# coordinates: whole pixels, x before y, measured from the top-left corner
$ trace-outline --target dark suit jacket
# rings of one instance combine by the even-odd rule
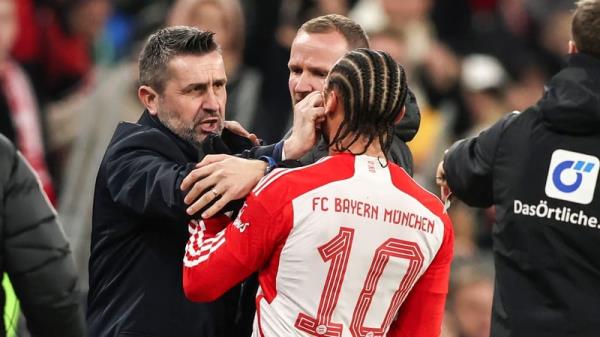
[[[182,286],[182,262],[188,235],[188,223],[191,218],[185,212],[186,206],[183,201],[184,194],[179,188],[181,181],[204,155],[210,153],[227,153],[241,149],[231,149],[216,136],[205,141],[202,149],[194,147],[174,134],[146,111],[137,123],[120,123],[109,145],[98,172],[95,189],[94,199],[87,320],[91,337],[120,336],[169,336],[176,337],[185,336],[222,337],[231,335],[237,310],[239,289],[235,288],[213,303],[192,303],[185,298]],[[239,140],[236,145],[251,145]]]

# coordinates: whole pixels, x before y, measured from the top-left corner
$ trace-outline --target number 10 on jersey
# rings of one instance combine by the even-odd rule
[[[356,303],[349,328],[353,337],[365,336],[370,337],[383,336],[386,328],[390,325],[402,302],[415,282],[423,263],[423,254],[415,242],[391,238],[380,245],[376,250],[362,289]],[[335,237],[325,244],[320,246],[318,250],[324,262],[330,262],[330,265],[318,308],[315,317],[305,313],[299,313],[295,323],[296,328],[314,336],[336,337],[342,334],[342,324],[331,321],[345,276],[354,236],[354,229],[341,227],[339,232]],[[399,258],[408,260],[408,267],[405,274],[398,282],[398,287],[393,296],[385,316],[379,327],[365,327],[364,323],[366,315],[372,301],[379,281],[390,258]]]

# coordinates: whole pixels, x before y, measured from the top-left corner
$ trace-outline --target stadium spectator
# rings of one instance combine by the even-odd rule
[[[480,256],[463,259],[455,259],[450,277],[450,288],[447,307],[450,308],[450,317],[454,319],[454,325],[459,337],[489,337],[490,333],[491,312],[493,297],[493,281],[494,283],[493,265],[489,256]]]
[[[47,169],[45,148],[42,133],[42,123],[39,115],[37,99],[29,78],[18,63],[10,57],[10,51],[18,32],[16,0],[0,0],[0,132],[15,143],[41,179],[44,190],[53,204],[56,202],[56,198],[52,179]]]
[[[227,119],[236,121],[250,131],[255,130],[262,123],[266,122],[259,117],[260,110],[264,107],[261,98],[262,74],[253,68],[246,66],[243,62],[245,22],[239,0],[179,0],[174,5],[168,19],[168,24],[172,26],[179,25],[191,26],[214,32],[217,43],[221,46],[227,78]]]

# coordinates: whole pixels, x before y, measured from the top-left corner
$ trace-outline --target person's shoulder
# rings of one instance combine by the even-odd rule
[[[263,178],[254,188],[253,193],[257,194],[264,193],[271,193],[278,190],[287,185],[293,183],[297,183],[308,178],[316,178],[315,175],[320,176],[322,172],[322,169],[331,157],[325,157],[312,164],[295,168],[277,168]]]
[[[354,166],[347,159],[339,156],[327,156],[312,164],[297,168],[282,168],[276,169],[262,179],[255,187],[252,192],[258,197],[268,199],[291,200],[314,189],[329,183],[340,180],[350,178],[354,172]]]
[[[522,111],[515,110],[506,114],[482,132],[479,136],[485,133],[485,138],[489,140],[483,144],[494,144],[498,145],[506,142],[507,139],[514,139],[515,136],[519,137],[525,132],[533,127],[533,125],[540,123],[542,116],[540,111],[537,106],[534,105],[525,109]],[[490,143],[489,139],[497,141]]]
[[[3,162],[8,156],[13,156],[16,149],[14,145],[8,138],[1,134],[0,135],[0,155],[2,156]]]
[[[501,118],[493,125],[500,129],[501,132],[506,131],[510,127],[526,120],[539,119],[541,116],[539,108],[536,106],[532,106],[521,111],[516,110],[508,113]]]
[[[103,172],[109,169],[109,164],[114,165],[123,161],[133,161],[142,156],[147,157],[149,156],[154,157],[158,160],[163,160],[176,162],[180,162],[185,159],[175,142],[160,130],[156,128],[142,124],[126,122],[120,122],[117,127],[108,145],[100,165],[100,171]]]
[[[137,123],[124,122],[120,122],[117,127],[113,136],[108,146],[107,155],[110,156],[127,151],[132,151],[150,149],[153,151],[168,153],[172,152],[176,146],[171,138],[162,131],[157,128]]]
[[[443,223],[443,236],[453,242],[454,232],[452,222],[447,212],[446,207],[439,197],[422,186],[415,180],[401,167],[395,164],[390,164],[390,169],[393,185],[403,192],[406,193],[420,204]]]
[[[436,195],[432,193],[422,186],[415,180],[401,167],[391,162],[390,167],[392,182],[396,188],[406,193],[416,200],[434,214],[441,217],[445,214],[444,204],[442,202]]]
[[[156,128],[138,123],[124,122],[120,122],[117,127],[110,144],[112,146],[125,146],[131,144],[136,145],[163,139],[168,137],[162,131]]]
[[[0,133],[0,179],[3,185],[5,184],[12,170],[13,166],[15,160],[16,148],[12,142],[7,138]]]

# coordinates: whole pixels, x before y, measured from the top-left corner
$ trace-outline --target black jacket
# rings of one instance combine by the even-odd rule
[[[25,160],[8,139],[0,134],[0,244],[1,248],[0,259],[0,274],[7,272],[20,302],[32,336],[85,337],[83,313],[80,303],[81,298],[77,286],[77,276],[69,245],[57,221],[56,214],[43,192],[35,174]],[[0,307],[4,309],[5,299],[4,291],[0,291]],[[0,335],[5,336],[4,320],[0,319]]]
[[[90,260],[90,283],[87,318],[91,337],[122,336],[222,337],[231,335],[237,307],[239,289],[235,288],[214,303],[192,303],[185,298],[182,286],[182,264],[185,247],[189,235],[187,226],[190,218],[185,212],[184,195],[179,188],[181,182],[203,156],[210,153],[225,153],[242,150],[227,148],[216,137],[206,140],[202,149],[196,148],[178,137],[146,111],[137,123],[120,123],[109,145],[98,172],[94,195],[91,253]]]
[[[600,60],[584,54],[577,54],[570,57],[567,67],[549,81],[544,96],[536,105],[522,113],[509,115],[478,136],[455,144],[446,155],[444,165],[448,184],[457,196],[472,206],[484,207],[495,205],[497,221],[493,232],[496,279],[492,324],[492,337],[581,336],[598,336],[600,329],[600,225],[600,191],[597,180],[600,154]]]

